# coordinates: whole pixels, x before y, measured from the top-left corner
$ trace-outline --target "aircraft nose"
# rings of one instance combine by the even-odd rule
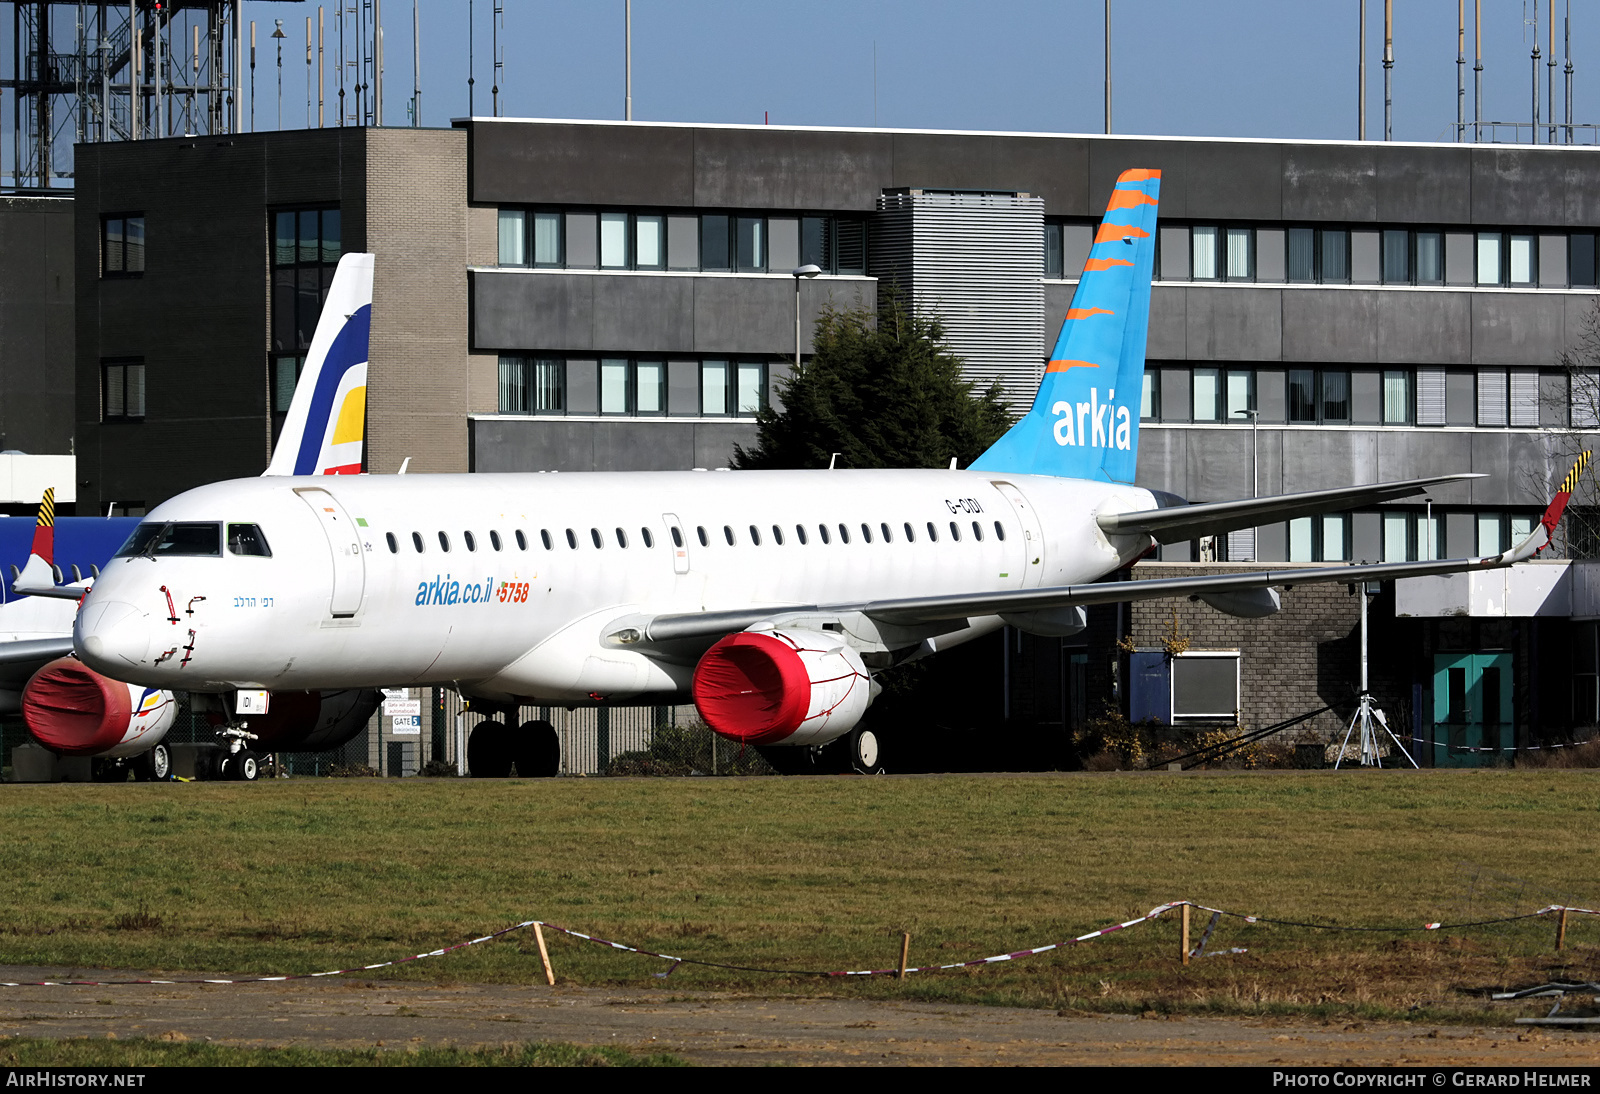
[[[74,626],[74,646],[78,657],[96,671],[115,677],[117,670],[144,664],[149,646],[149,630],[148,615],[134,604],[117,600],[98,602],[91,598],[80,613]]]

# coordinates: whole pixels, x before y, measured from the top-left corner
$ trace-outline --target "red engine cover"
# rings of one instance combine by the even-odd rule
[[[724,637],[707,651],[696,667],[693,682],[694,703],[711,728],[724,737],[752,744],[764,744],[784,739],[798,729],[807,716],[812,684],[800,655],[792,646],[768,634],[741,632]]]
[[[29,681],[23,693],[23,714],[28,729],[39,744],[63,756],[94,756],[105,752],[121,742],[128,730],[132,713],[132,700],[127,685],[107,679],[73,658],[61,658],[40,669]]]

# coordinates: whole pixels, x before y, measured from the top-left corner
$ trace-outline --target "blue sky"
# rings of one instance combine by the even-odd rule
[[[1004,5],[937,0],[796,0],[782,5],[715,0],[634,0],[634,102],[636,119],[693,122],[773,123],[1098,133],[1103,127],[1102,0],[1022,0]],[[1114,130],[1121,133],[1350,139],[1356,136],[1358,0],[1113,0]],[[504,21],[501,114],[527,117],[620,118],[623,105],[623,1],[507,0]],[[1394,137],[1401,140],[1448,140],[1455,115],[1456,0],[1404,0],[1395,6]],[[1485,0],[1485,116],[1499,121],[1529,119],[1532,0]],[[421,0],[423,124],[440,125],[467,113],[467,1]],[[244,17],[258,22],[257,126],[275,124],[275,59],[267,39],[274,18],[285,19],[285,125],[302,124],[305,114],[304,20],[315,4],[249,2]],[[411,2],[385,0],[386,122],[403,120],[412,82]],[[1573,10],[1577,121],[1600,122],[1600,12],[1583,3]],[[1382,0],[1368,0],[1368,137],[1382,137]],[[492,2],[475,3],[476,113],[491,113]],[[1471,112],[1472,1],[1468,0],[1468,116]],[[1542,46],[1548,0],[1540,0]],[[327,5],[328,36],[332,38],[334,5]]]

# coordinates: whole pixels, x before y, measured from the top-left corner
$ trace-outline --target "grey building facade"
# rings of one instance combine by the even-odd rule
[[[754,442],[753,412],[773,399],[794,355],[797,310],[802,356],[823,307],[873,307],[888,280],[943,316],[978,379],[1025,403],[1063,318],[1115,176],[1130,166],[1162,171],[1160,239],[1149,335],[1140,483],[1201,501],[1469,470],[1487,477],[1433,492],[1430,502],[1292,523],[1162,551],[1159,565],[1399,559],[1500,550],[1529,525],[1565,469],[1561,437],[1594,424],[1592,389],[1560,359],[1581,341],[1597,300],[1600,160],[1587,148],[1179,139],[470,119],[449,130],[336,129],[79,146],[76,206],[76,380],[81,505],[149,506],[193,484],[262,470],[332,262],[342,250],[378,255],[368,407],[368,469],[427,471],[629,470],[726,466],[734,445]],[[1053,663],[1049,702],[1012,696],[994,710],[1064,731],[1105,700],[1129,704],[1131,683],[1111,644],[1132,634],[1133,614],[1043,650],[993,650],[992,662]],[[1264,657],[1296,637],[1286,617],[1233,638],[1241,657]],[[109,269],[114,234],[139,219],[145,262],[138,274]],[[824,273],[798,283],[789,271],[807,261]]]

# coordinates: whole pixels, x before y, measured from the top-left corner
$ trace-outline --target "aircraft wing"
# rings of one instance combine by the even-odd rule
[[[1534,557],[1548,545],[1578,476],[1589,457],[1584,453],[1529,536],[1508,551],[1486,557],[1257,571],[1242,573],[1126,581],[822,605],[781,605],[717,612],[666,614],[642,621],[611,637],[622,644],[667,642],[721,636],[785,615],[858,613],[880,623],[898,626],[934,625],[976,617],[1180,596],[1203,596],[1309,584],[1388,580],[1505,567]],[[1230,527],[1251,526],[1265,516],[1301,515],[1417,493],[1430,484],[1479,476],[1453,475],[1346,489],[1293,494],[1247,502],[1178,507],[1099,518],[1118,532],[1148,531],[1166,513],[1191,515],[1160,527],[1186,530],[1172,539],[1190,538],[1203,519],[1192,517],[1194,509],[1220,513],[1219,521],[1239,520],[1237,524],[1205,525],[1207,534]]]
[[[1269,523],[1275,523],[1327,512],[1336,512],[1425,493],[1429,486],[1486,477],[1475,473],[1461,473],[1234,501],[1177,505],[1150,510],[1099,515],[1096,522],[1109,535],[1148,534],[1160,543],[1173,543]]]

